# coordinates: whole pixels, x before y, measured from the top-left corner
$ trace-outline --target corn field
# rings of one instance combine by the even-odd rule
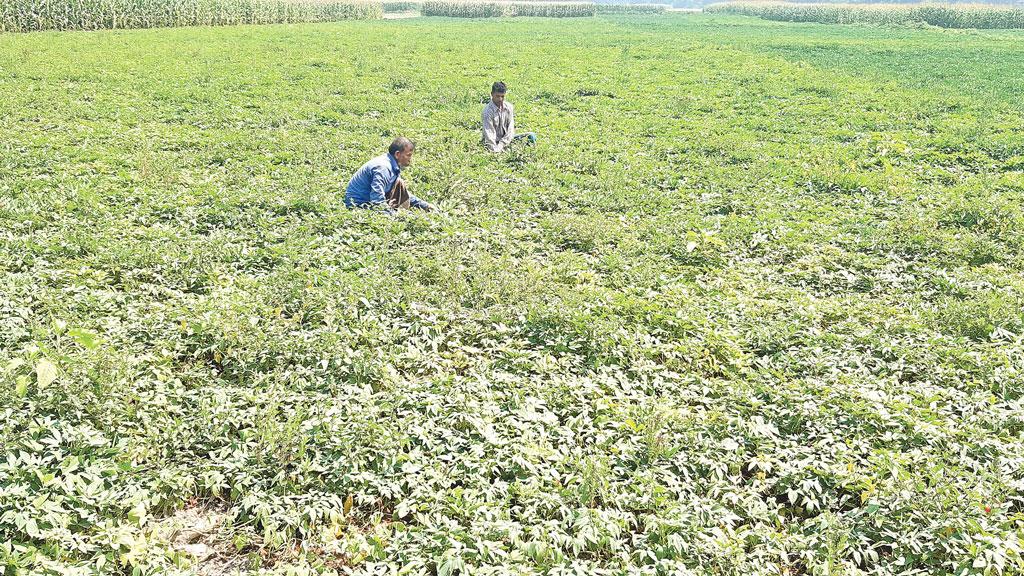
[[[663,4],[617,4],[597,3],[595,6],[597,14],[649,14],[664,13],[669,7],[669,5]]]
[[[905,5],[881,4],[798,4],[783,2],[730,2],[705,7],[704,11],[710,13],[723,13],[753,16],[776,21],[846,24],[863,23],[885,25],[900,25],[914,23],[922,23],[947,28],[1010,29],[1024,28],[1024,9],[980,4],[927,4]]]
[[[410,0],[398,0],[396,1],[387,1],[383,2],[383,9],[385,13],[419,11],[423,2]]]
[[[576,2],[568,3],[538,2],[464,2],[443,0],[424,1],[421,11],[422,16],[439,16],[473,18],[529,16],[536,17],[587,17],[595,15],[595,5],[591,3]]]
[[[188,26],[203,26],[335,21],[340,20],[381,18],[383,11],[380,3],[374,2],[323,0],[0,0],[0,32],[23,32],[45,30],[88,30]]]

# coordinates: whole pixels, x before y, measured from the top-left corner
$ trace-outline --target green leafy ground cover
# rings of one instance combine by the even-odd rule
[[[1022,570],[1022,447],[1024,126],[1008,69],[1024,61],[1022,34],[790,26],[736,17],[669,16],[573,21],[463,21],[436,19],[285,26],[0,35],[0,562],[8,573],[208,571],[164,527],[184,511],[223,518],[208,545],[243,569],[470,574],[768,574],[1013,573]],[[443,213],[394,219],[343,209],[338,184],[399,132],[420,142],[410,178],[416,194],[440,205]],[[481,98],[496,77],[509,82],[521,127],[541,133],[539,146],[490,157],[476,143]]]

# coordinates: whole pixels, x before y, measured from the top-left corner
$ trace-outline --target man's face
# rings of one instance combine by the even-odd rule
[[[503,107],[503,105],[505,98],[506,93],[491,92],[492,103],[499,108]]]
[[[406,149],[399,151],[395,153],[395,157],[396,161],[401,168],[404,168],[410,165],[413,155],[415,148],[409,145]]]

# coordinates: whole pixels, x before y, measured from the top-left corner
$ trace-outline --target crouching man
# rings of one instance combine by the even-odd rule
[[[371,159],[355,172],[347,186],[344,201],[349,208],[363,208],[382,209],[390,213],[403,208],[414,208],[429,211],[435,210],[433,205],[410,194],[404,181],[400,178],[401,170],[411,165],[415,144],[406,137],[398,137],[391,144],[387,153]]]
[[[514,112],[513,105],[505,100],[507,89],[505,82],[494,82],[491,91],[491,99],[482,111],[482,142],[490,152],[500,152],[508,148],[513,141],[524,139],[530,144],[536,143],[536,134],[532,132],[517,134],[515,129]]]

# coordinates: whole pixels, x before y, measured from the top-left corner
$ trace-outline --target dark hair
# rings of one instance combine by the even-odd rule
[[[409,148],[415,149],[415,143],[406,137],[396,137],[390,145],[388,151],[392,156],[398,152],[403,151]]]
[[[498,81],[492,84],[491,92],[494,93],[503,94],[507,92],[507,87],[505,83],[501,81]]]

